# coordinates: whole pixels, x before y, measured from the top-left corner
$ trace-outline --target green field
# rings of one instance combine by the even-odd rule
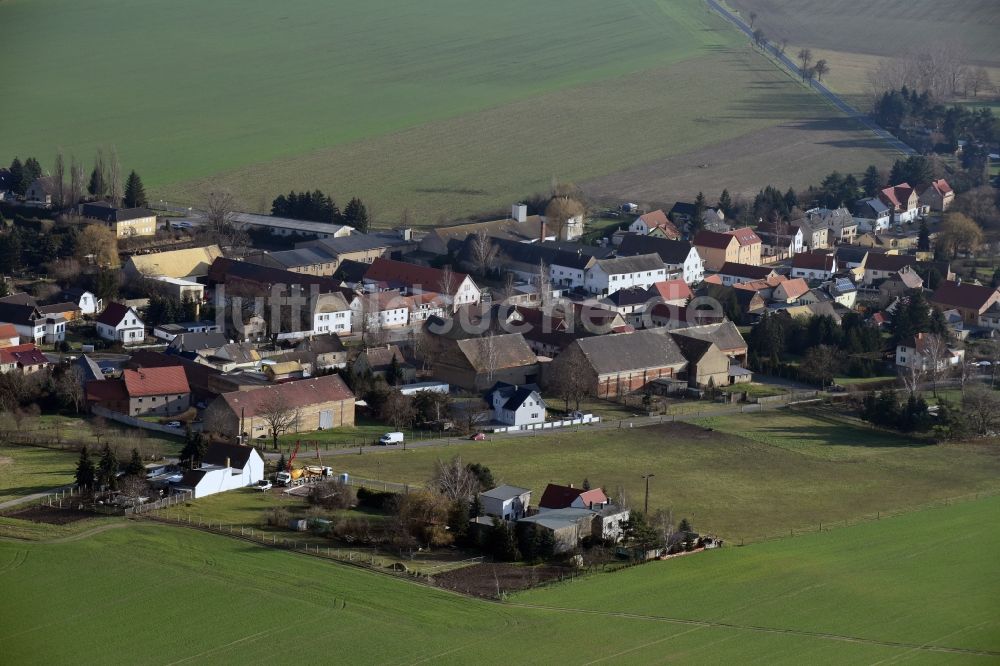
[[[583,429],[577,432],[497,439],[487,442],[333,458],[333,467],[362,477],[419,484],[430,477],[435,460],[460,455],[464,461],[487,464],[499,481],[532,489],[536,501],[547,482],[581,484],[585,478],[613,494],[622,485],[635,506],[642,506],[644,488],[642,474],[655,473],[650,486],[650,510],[671,508],[677,518],[689,517],[697,528],[733,539],[753,539],[857,519],[864,516],[913,508],[938,499],[1000,489],[1000,448],[993,444],[958,444],[924,445],[911,439],[785,411],[702,419],[711,431],[684,424],[629,429]]]
[[[505,605],[478,601],[361,570],[181,528],[135,524],[64,543],[30,544],[0,541],[0,638],[6,662],[19,664],[194,663],[295,663],[308,656],[359,664],[652,663],[706,661],[714,663],[870,663],[903,660],[920,663],[989,663],[1000,655],[996,600],[1000,590],[994,564],[1000,533],[995,528],[1000,501],[993,499],[936,509],[856,527],[742,548],[734,548],[583,579],[518,595]]]
[[[57,450],[20,446],[0,447],[0,502],[4,502],[15,498],[40,492],[73,483],[77,458],[76,454]]]
[[[97,146],[116,145],[126,169],[138,169],[152,197],[198,205],[204,192],[228,188],[244,209],[264,209],[279,191],[320,187],[340,201],[362,195],[377,221],[393,225],[406,207],[418,225],[508,207],[513,200],[548,187],[552,177],[585,183],[595,196],[636,196],[652,202],[693,194],[709,183],[752,195],[769,179],[801,188],[830,171],[860,171],[871,162],[886,164],[893,156],[758,56],[700,0],[638,0],[628,3],[576,0],[494,2],[442,0],[412,6],[392,0],[295,0],[285,3],[99,0],[84,7],[69,0],[19,0],[0,3],[0,20],[6,28],[0,55],[8,63],[30,53],[32,67],[10,68],[4,79],[6,96],[15,100],[0,127],[0,143],[10,153],[38,155],[49,166],[58,145],[89,163]],[[712,171],[713,162],[727,162],[736,153],[739,165]],[[690,176],[674,183],[664,176]],[[728,141],[744,141],[727,151]]]

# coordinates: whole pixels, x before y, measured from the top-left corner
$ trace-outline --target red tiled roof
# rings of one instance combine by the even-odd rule
[[[0,341],[20,337],[14,325],[9,323],[0,323]]]
[[[987,286],[951,281],[943,281],[938,288],[930,298],[932,303],[953,308],[973,309],[981,312],[989,307],[991,299],[997,294],[997,290]]]
[[[25,343],[0,349],[0,362],[7,364],[15,363],[21,367],[39,365],[47,365],[49,362],[47,358],[33,343]]]
[[[605,504],[609,501],[604,492],[599,488],[588,490],[553,484],[548,484],[539,502],[539,507],[549,509],[569,508],[578,497],[588,506],[592,504]]]
[[[86,400],[89,402],[106,403],[121,402],[127,402],[129,397],[124,382],[120,379],[99,379],[88,381],[85,387]]]
[[[444,271],[436,268],[421,266],[379,257],[375,259],[370,268],[366,271],[364,278],[367,280],[411,287],[419,285],[423,291],[437,291],[441,290]],[[449,296],[454,296],[463,282],[468,276],[464,273],[452,272],[449,288]]]
[[[115,302],[111,302],[97,318],[97,322],[104,324],[108,326],[115,327],[123,320],[130,310],[128,306]]]
[[[725,249],[731,244],[733,237],[732,232],[728,233],[722,233],[705,230],[701,230],[695,236],[692,243],[696,246],[720,249]]]
[[[224,393],[218,397],[237,415],[245,408],[245,417],[258,415],[278,394],[288,407],[293,409],[315,404],[353,400],[355,396],[338,375],[328,375],[249,390]]]
[[[895,208],[897,210],[904,209],[914,189],[906,182],[885,188],[879,192],[879,196],[886,204]]]
[[[735,237],[741,246],[751,245],[757,243],[761,243],[761,240],[753,230],[748,227],[736,229],[725,233],[728,235]]]
[[[687,299],[693,297],[690,287],[681,278],[654,283],[649,290],[651,294],[659,296],[667,301]]]
[[[945,179],[937,179],[939,180],[932,181],[929,186],[930,187],[936,190],[939,194],[943,196],[953,192],[952,188]]]
[[[808,292],[810,288],[804,278],[796,278],[785,281],[780,287],[784,290],[787,297],[792,299],[797,298]]]
[[[127,369],[123,371],[123,378],[128,396],[133,397],[172,394],[185,394],[191,391],[183,368],[175,366],[164,366],[162,367],[150,367],[133,370]]]
[[[669,220],[663,210],[660,209],[643,215],[638,218],[647,225],[648,229],[659,228],[663,229],[667,236],[675,239],[680,238],[681,234],[674,224]]]

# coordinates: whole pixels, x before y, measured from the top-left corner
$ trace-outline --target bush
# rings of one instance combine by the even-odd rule
[[[333,480],[314,484],[309,493],[308,502],[314,506],[330,510],[345,509],[352,507],[355,503],[356,497],[354,489],[344,484]]]
[[[284,507],[275,507],[264,512],[264,523],[270,526],[283,528],[287,527],[291,516],[290,512]]]
[[[356,494],[358,506],[380,511],[388,512],[396,507],[398,503],[399,495],[391,492],[372,490],[363,487],[358,489]]]

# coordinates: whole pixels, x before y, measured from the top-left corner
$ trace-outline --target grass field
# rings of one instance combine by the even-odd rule
[[[0,53],[7,61],[31,52],[32,68],[14,68],[5,78],[5,93],[19,101],[0,128],[0,144],[13,153],[38,154],[48,166],[57,146],[89,161],[96,146],[116,144],[126,169],[138,169],[152,197],[197,204],[205,191],[229,189],[244,209],[264,209],[278,191],[320,187],[340,200],[361,195],[380,224],[395,224],[405,207],[418,225],[508,207],[512,200],[546,188],[552,177],[584,183],[595,196],[667,203],[706,188],[706,184],[750,194],[772,181],[801,188],[832,170],[861,171],[871,162],[886,164],[892,155],[748,49],[741,39],[699,0],[506,2],[442,0],[412,8],[390,0],[372,2],[303,0],[248,6],[236,0],[172,2],[101,0],[84,8],[67,0],[20,0],[0,5],[6,32]]]
[[[689,517],[696,527],[731,538],[749,540],[797,529],[814,529],[821,523],[851,521],[869,514],[910,509],[934,500],[1000,488],[1000,448],[994,445],[964,444],[925,446],[909,439],[784,411],[701,420],[711,431],[683,424],[620,430],[593,430],[520,437],[428,449],[344,456],[335,460],[335,467],[366,478],[417,483],[430,477],[435,460],[460,455],[464,461],[487,464],[499,481],[532,489],[536,501],[547,482],[581,484],[585,478],[613,493],[622,485],[636,507],[643,503],[643,473],[656,474],[650,485],[650,509],[671,508],[677,518]]]
[[[73,483],[77,456],[73,453],[49,449],[20,446],[0,447],[0,502]]]
[[[1000,503],[994,499],[942,508],[860,526],[744,548],[734,548],[583,579],[518,595],[506,604],[485,603],[352,568],[185,529],[137,524],[62,543],[30,544],[0,541],[0,636],[5,660],[19,664],[72,663],[293,663],[306,652],[361,664],[475,663],[659,663],[679,661],[794,663],[871,663],[902,660],[919,663],[989,663],[1000,651],[995,599],[1000,591],[991,555],[1000,547],[1000,532],[994,529]],[[932,651],[940,648],[979,650],[980,654]]]

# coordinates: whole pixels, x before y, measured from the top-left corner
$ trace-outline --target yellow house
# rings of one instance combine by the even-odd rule
[[[693,244],[703,261],[705,269],[711,271],[719,271],[725,263],[747,263],[740,261],[740,244],[736,237],[730,234],[703,230],[697,233],[693,240]],[[757,265],[759,265],[759,251],[760,245],[758,241]]]
[[[114,231],[117,238],[126,238],[136,236],[155,236],[157,220],[156,214],[146,208],[133,208],[125,209],[117,208],[106,202],[101,201],[81,204],[81,216],[103,223]]]

